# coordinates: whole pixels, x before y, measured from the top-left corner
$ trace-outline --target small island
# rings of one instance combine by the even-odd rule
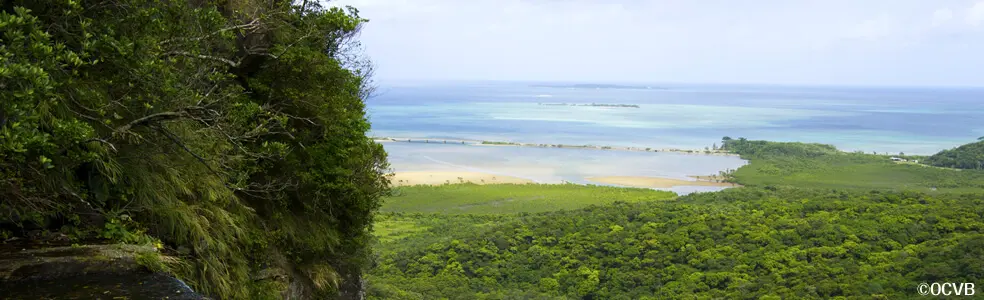
[[[603,107],[611,107],[634,108],[640,108],[640,105],[630,104],[605,104],[593,103],[587,104],[565,103],[538,103],[538,105],[553,106],[580,106]]]

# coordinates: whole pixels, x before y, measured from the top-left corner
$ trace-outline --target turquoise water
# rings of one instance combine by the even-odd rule
[[[664,89],[589,89],[535,86],[531,83],[437,83],[384,85],[377,96],[367,102],[375,136],[458,138],[542,143],[597,144],[628,146],[699,148],[710,146],[725,136],[772,140],[817,142],[833,144],[841,149],[914,154],[929,154],[972,141],[984,133],[984,90],[977,89],[785,87],[708,85],[661,85]],[[624,108],[569,106],[544,106],[537,103],[582,103],[637,104],[640,108]]]
[[[984,133],[984,89],[814,87],[716,85],[653,85],[649,88],[573,88],[560,83],[552,87],[516,82],[475,82],[433,83],[398,83],[380,86],[378,95],[367,102],[367,111],[373,126],[372,135],[382,137],[441,138],[559,144],[582,144],[663,148],[703,149],[718,143],[723,136],[782,141],[818,142],[832,144],[843,150],[886,153],[929,154],[975,140]],[[422,158],[423,153],[461,168],[491,169],[494,164],[523,177],[545,181],[560,179],[577,182],[577,177],[612,175],[669,176],[713,174],[743,163],[736,158],[708,159],[648,153],[532,148],[457,146],[386,143],[392,165],[399,171],[441,164]],[[640,108],[539,105],[544,103],[591,104],[635,104]],[[530,171],[530,165],[543,167]],[[686,162],[674,165],[667,161]]]

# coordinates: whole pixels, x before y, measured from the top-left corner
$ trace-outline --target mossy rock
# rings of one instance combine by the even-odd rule
[[[4,291],[4,299],[202,299],[206,299],[195,293],[181,281],[161,272],[153,272],[142,264],[146,257],[159,255],[154,247],[114,244],[32,248],[3,245],[0,249],[0,290]]]

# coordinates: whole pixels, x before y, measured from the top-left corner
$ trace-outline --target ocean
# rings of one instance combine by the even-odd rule
[[[372,125],[371,135],[380,137],[459,139],[554,144],[696,149],[715,146],[723,137],[828,143],[843,150],[885,153],[928,154],[973,141],[984,134],[984,89],[954,88],[810,87],[749,85],[626,84],[618,85],[580,85],[572,83],[494,82],[384,82],[367,102],[367,112]],[[738,158],[682,154],[614,151],[420,144],[412,143],[385,143],[394,171],[407,170],[462,168],[527,178],[542,182],[570,181],[584,182],[583,177],[612,175],[651,176],[679,178],[688,175],[711,175],[723,170],[736,168],[745,163]],[[702,191],[714,188],[703,187],[690,190]],[[600,106],[622,104],[635,107]]]

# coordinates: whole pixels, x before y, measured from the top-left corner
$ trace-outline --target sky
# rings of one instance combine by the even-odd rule
[[[339,0],[328,3],[334,6],[354,5],[368,21],[359,37],[366,53],[376,66],[376,79],[382,82],[400,80],[467,80],[627,82],[726,83],[910,86],[984,86],[984,0],[525,0]]]

